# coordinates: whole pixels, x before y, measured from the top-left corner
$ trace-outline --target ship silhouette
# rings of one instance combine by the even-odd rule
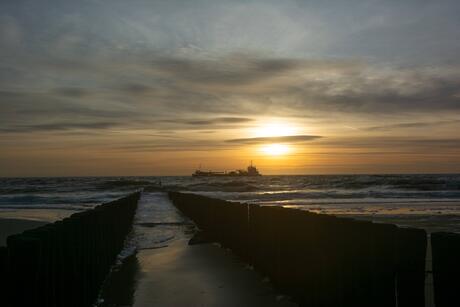
[[[249,166],[248,166],[246,170],[241,170],[243,169],[231,171],[203,171],[202,172],[201,167],[192,174],[193,177],[215,177],[222,176],[233,177],[231,176],[238,177],[246,177],[261,176],[257,168],[253,165],[251,160],[251,162]]]

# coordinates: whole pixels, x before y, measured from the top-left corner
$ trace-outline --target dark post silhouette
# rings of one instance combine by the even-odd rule
[[[433,265],[434,296],[436,307],[458,306],[460,301],[459,297],[460,283],[460,267],[458,264],[460,257],[460,234],[449,233],[445,232],[437,232],[431,234],[432,253]]]
[[[244,260],[253,265],[260,274],[267,276],[278,289],[291,296],[302,306],[352,306],[357,307],[380,306],[384,307],[399,306],[422,306],[424,302],[424,273],[426,242],[426,234],[424,230],[402,228],[389,224],[379,224],[279,207],[235,203],[192,194],[169,192],[170,197],[176,207],[193,220],[201,230],[208,232],[207,236],[231,249]],[[399,292],[396,298],[396,286]]]
[[[94,209],[73,214],[70,218],[7,237],[7,248],[0,248],[0,270],[2,280],[5,280],[6,298],[6,306],[46,306],[50,307],[61,306],[79,307],[92,306],[95,302],[102,284],[117,256],[123,247],[125,238],[131,228],[140,193],[138,192],[112,202],[100,205]]]

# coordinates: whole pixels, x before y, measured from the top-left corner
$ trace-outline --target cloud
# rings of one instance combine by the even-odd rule
[[[56,123],[51,123],[32,125],[24,125],[12,126],[4,128],[0,128],[0,132],[10,133],[39,132],[57,131],[80,130],[82,129],[87,130],[95,130],[106,129],[114,127],[118,125],[116,122],[93,122],[83,123],[61,122],[54,122]]]
[[[254,121],[254,119],[245,117],[217,117],[197,116],[193,119],[188,116],[184,113],[184,118],[179,117],[180,115],[176,118],[161,119],[155,120],[154,125],[156,129],[169,130],[172,128],[179,130],[187,130],[192,129],[195,131],[199,131],[203,132],[203,129],[207,130],[209,134],[209,129],[214,129],[212,132],[222,129],[231,129],[240,128]]]
[[[211,126],[218,129],[251,122],[246,115],[263,116],[326,117],[330,114],[361,116],[427,114],[455,113],[460,112],[460,74],[454,69],[409,69],[387,68],[383,71],[377,67],[363,61],[331,59],[315,60],[271,57],[253,54],[235,54],[207,59],[168,57],[154,53],[147,55],[140,53],[128,58],[121,56],[104,58],[99,61],[74,58],[73,65],[80,67],[71,74],[55,71],[56,67],[31,68],[35,76],[32,81],[19,73],[13,79],[5,77],[6,82],[0,90],[2,109],[0,116],[0,126],[42,124],[70,120],[77,124],[89,120],[103,122],[116,118],[126,127],[131,127],[134,123],[145,128],[168,129]],[[127,73],[118,75],[119,70]]]
[[[420,128],[436,126],[445,125],[456,124],[460,123],[460,120],[445,120],[441,121],[435,121],[423,122],[401,123],[388,125],[374,126],[365,128],[364,130],[371,131],[390,130],[394,129],[409,128]]]
[[[109,148],[115,150],[119,151],[136,152],[151,152],[153,151],[158,152],[163,151],[167,152],[196,151],[208,151],[224,150],[229,149],[229,146],[224,146],[218,142],[202,141],[196,141],[198,140],[191,141],[183,140],[176,142],[163,142],[128,144],[117,146],[109,145]]]
[[[454,151],[458,152],[460,149],[460,139],[456,138],[414,137],[339,137],[335,138],[328,138],[321,141],[318,145],[321,146],[345,149],[361,149],[365,150],[378,149],[404,150],[419,153],[427,152],[434,153],[439,152]]]
[[[291,136],[271,137],[248,138],[232,139],[223,141],[216,139],[189,139],[185,138],[177,139],[172,139],[165,141],[160,140],[153,142],[134,142],[130,144],[118,145],[111,148],[118,150],[135,151],[147,151],[151,150],[166,151],[211,151],[232,149],[234,145],[247,145],[271,143],[302,143],[311,141],[322,138],[320,136],[304,135],[295,135]]]
[[[68,87],[64,87],[60,88],[56,88],[55,91],[58,95],[60,95],[72,98],[80,98],[86,96],[88,93],[88,91],[82,88]]]
[[[23,34],[19,24],[15,18],[11,16],[7,16],[2,14],[0,17],[0,42],[2,46],[2,49],[8,49],[13,50],[21,45],[23,38]]]
[[[152,87],[137,83],[128,83],[130,84],[126,84],[118,88],[121,92],[123,92],[127,94],[140,95],[145,94],[152,90]]]
[[[315,140],[323,137],[320,136],[310,135],[293,135],[291,136],[268,137],[245,138],[233,139],[227,140],[225,141],[229,143],[242,144],[253,144],[276,143],[300,143]]]
[[[196,120],[184,121],[182,122],[189,125],[198,126],[205,126],[219,124],[234,124],[247,123],[252,121],[254,120],[250,118],[240,117],[219,117],[217,118],[205,120]]]
[[[298,68],[305,63],[301,60],[282,58],[269,59],[256,57],[246,54],[232,54],[227,57],[209,60],[171,57],[160,57],[152,60],[152,68],[174,78],[174,79],[193,83],[219,85],[230,85],[234,86],[241,85],[245,85],[271,78]]]
[[[152,70],[144,73],[158,80],[154,86],[154,93],[149,92],[145,99],[164,103],[173,108],[192,110],[203,112],[257,112],[261,114],[277,113],[293,115],[308,114],[315,112],[324,112],[372,114],[423,113],[453,111],[460,111],[460,75],[457,70],[450,68],[426,69],[414,67],[412,68],[382,67],[361,61],[349,60],[325,59],[321,60],[282,58],[267,58],[241,54],[231,54],[227,56],[206,60],[191,58],[160,57],[152,61]]]
[[[235,0],[211,5],[204,0],[192,5],[182,1],[166,3],[138,1],[134,6],[117,0],[107,9],[104,0],[97,3],[85,1],[77,6],[67,0],[50,10],[34,4],[27,10],[38,12],[32,16],[15,3],[2,4],[3,12],[0,23],[6,43],[12,47],[0,50],[6,61],[0,61],[0,130],[13,126],[30,126],[60,122],[74,122],[76,129],[80,123],[117,121],[123,128],[172,129],[225,129],[251,122],[238,119],[257,116],[310,118],[388,116],[435,116],[448,113],[454,116],[460,112],[460,64],[457,57],[459,46],[454,39],[459,22],[454,13],[459,4],[453,0],[441,5],[433,3],[416,4],[425,18],[411,10],[415,3],[358,5],[352,9],[339,1],[333,4],[338,10],[331,10],[331,4],[263,1],[242,4]],[[422,52],[433,53],[432,57],[443,61],[411,61]],[[415,127],[419,120],[413,119],[416,123],[384,128],[375,127],[368,130],[379,130]],[[431,48],[418,48],[420,43],[430,44]]]
[[[180,168],[185,162],[177,158],[184,150],[237,150],[238,145],[274,142],[311,143],[315,150],[346,153],[384,152],[439,153],[457,154],[460,146],[455,134],[457,126],[452,119],[460,118],[460,48],[458,37],[460,0],[428,1],[376,1],[354,0],[353,6],[344,1],[250,0],[147,1],[143,0],[22,1],[0,1],[0,152],[11,152],[11,163],[3,158],[13,171],[19,163],[29,170],[29,160],[20,156],[34,153],[40,156],[37,161],[53,161],[58,152],[41,157],[45,146],[65,148],[70,155],[86,146],[98,154],[104,150],[104,160],[110,160],[112,156],[105,153],[117,151],[145,151],[152,158],[156,151],[167,151],[165,161],[158,160],[162,167]],[[279,118],[298,126],[298,135],[272,138],[248,138],[244,131],[264,121]],[[315,163],[334,164],[333,160],[319,159]],[[346,125],[360,128],[344,130]],[[212,153],[196,154],[202,158]],[[348,163],[341,157],[337,163]],[[50,132],[44,137],[39,133]]]
[[[89,122],[116,122],[130,124],[136,117],[136,111],[125,107],[121,107],[113,102],[105,101],[95,104],[86,90],[82,91],[86,94],[65,90],[66,95],[61,95],[62,89],[47,91],[34,91],[27,89],[28,90],[4,91],[0,91],[1,110],[0,115],[0,130],[7,131],[13,131],[15,126],[24,127],[54,125],[54,123],[70,123],[76,127],[81,124],[84,125]]]

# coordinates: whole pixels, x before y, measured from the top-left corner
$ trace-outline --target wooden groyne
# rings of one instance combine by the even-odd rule
[[[273,284],[285,294],[289,295],[302,306],[316,307],[375,306],[389,307],[424,306],[425,261],[427,244],[426,232],[420,229],[402,228],[389,224],[379,224],[279,207],[251,205],[220,200],[192,194],[170,192],[169,195],[175,206],[194,221],[199,228],[207,232],[212,238],[233,251],[262,274],[269,277]],[[432,258],[436,259],[435,250]]]
[[[433,266],[433,276],[435,299],[435,303],[436,307],[443,307],[460,306],[460,301],[459,295],[460,287],[460,267],[458,263],[460,256],[460,234],[449,233],[445,232],[439,232],[431,234]]]
[[[66,306],[78,307],[91,306],[96,302],[102,284],[123,247],[125,239],[131,228],[140,195],[139,191],[120,199],[100,205],[91,210],[76,213],[63,220],[8,237],[7,242],[7,247],[0,249],[0,274],[3,284],[2,289],[6,293],[0,298],[2,302],[6,302],[5,306],[45,306],[49,307]]]

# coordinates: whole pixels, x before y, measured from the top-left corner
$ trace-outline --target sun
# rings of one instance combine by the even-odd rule
[[[266,154],[269,155],[274,156],[278,156],[287,154],[290,150],[288,145],[282,144],[267,144],[269,145],[264,145],[261,147],[261,151]]]
[[[253,138],[258,138],[262,143],[258,150],[264,154],[270,156],[277,157],[285,155],[291,152],[291,146],[283,141],[283,137],[288,137],[297,134],[299,129],[291,123],[286,121],[282,120],[275,119],[264,122],[263,124],[253,128],[250,132]]]

